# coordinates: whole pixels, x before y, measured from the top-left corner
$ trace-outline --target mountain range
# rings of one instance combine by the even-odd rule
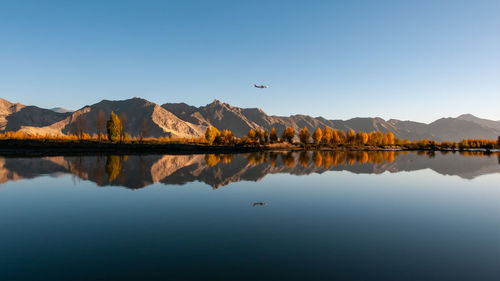
[[[394,119],[386,120],[377,117],[355,118],[347,120],[331,120],[321,117],[314,117],[299,114],[290,116],[281,116],[269,115],[259,108],[241,108],[216,100],[209,104],[199,107],[192,106],[184,103],[166,103],[161,105],[139,98],[115,101],[106,100],[72,111],[59,108],[46,109],[35,106],[28,106],[18,103],[13,103],[0,98],[0,132],[13,131],[22,131],[27,133],[50,134],[67,134],[71,133],[76,124],[81,126],[81,119],[85,120],[83,124],[85,130],[90,134],[97,133],[99,112],[105,113],[106,119],[112,111],[121,116],[126,116],[125,129],[132,136],[137,136],[142,131],[146,131],[147,136],[156,137],[164,136],[182,138],[198,137],[203,136],[207,126],[214,126],[220,130],[225,129],[231,130],[236,137],[245,136],[250,129],[261,129],[270,130],[275,127],[279,135],[288,126],[294,128],[297,132],[300,128],[307,127],[310,131],[327,126],[340,130],[370,131],[393,132],[397,138],[413,140],[422,139],[429,139],[439,141],[459,141],[466,138],[496,139],[500,134],[500,121],[482,119],[470,114],[461,115],[455,118],[442,118],[428,124],[419,122],[398,120]]]

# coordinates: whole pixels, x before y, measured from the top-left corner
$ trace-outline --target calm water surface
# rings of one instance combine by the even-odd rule
[[[467,153],[431,153],[368,152],[348,153],[315,152],[311,153],[266,153],[231,155],[172,155],[57,157],[35,158],[0,158],[0,280],[500,280],[500,159],[497,154]]]

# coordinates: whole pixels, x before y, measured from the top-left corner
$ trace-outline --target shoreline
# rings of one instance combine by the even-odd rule
[[[451,152],[474,151],[488,153],[500,152],[496,149],[474,148],[451,149],[447,148],[427,148],[423,149],[407,148],[399,146],[381,147],[366,146],[364,147],[355,146],[347,147],[303,147],[298,145],[286,144],[282,143],[276,144],[254,146],[250,145],[220,145],[173,143],[162,144],[146,143],[109,143],[87,142],[58,142],[26,140],[0,140],[0,156],[14,157],[19,156],[32,157],[82,155],[98,155],[103,154],[124,155],[147,154],[169,154],[174,155],[197,154],[217,154],[240,153],[265,152],[323,151],[392,151],[436,151]]]

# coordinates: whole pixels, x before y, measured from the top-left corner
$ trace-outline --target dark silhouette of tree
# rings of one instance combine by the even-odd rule
[[[295,132],[293,128],[289,127],[287,127],[283,133],[282,135],[282,139],[288,141],[286,142],[292,143],[293,141],[294,135],[295,137]]]
[[[122,129],[122,125],[120,120],[117,115],[113,112],[111,112],[110,117],[111,118],[107,121],[106,126],[107,131],[109,140],[115,142],[119,140],[120,140]]]
[[[310,134],[306,126],[299,131],[299,138],[301,143],[305,145],[309,143]]]
[[[122,142],[125,140],[126,133],[126,129],[128,120],[127,116],[125,112],[121,112],[123,113],[120,113],[119,118],[121,122],[122,128],[121,126],[120,138]],[[130,138],[129,136],[128,138]]]
[[[83,139],[86,131],[86,120],[84,115],[83,114],[79,114],[81,115],[76,116],[74,120],[71,125],[71,130],[74,135],[78,136],[78,138]]]
[[[145,117],[142,122],[139,134],[139,138],[142,143],[143,139],[147,137],[149,130],[149,124],[147,119]]]
[[[105,116],[103,109],[99,110],[96,119],[96,126],[97,134],[99,139],[99,143],[102,139],[102,136],[104,132],[106,123],[106,119]]]

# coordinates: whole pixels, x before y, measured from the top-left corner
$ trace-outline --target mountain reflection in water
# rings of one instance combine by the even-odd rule
[[[379,174],[387,171],[393,173],[426,169],[431,169],[440,174],[447,175],[455,175],[465,179],[472,179],[482,175],[500,172],[500,156],[498,152],[492,153],[478,151],[458,152],[432,152],[384,151],[363,151],[351,152],[329,151],[304,151],[300,152],[262,152],[246,154],[202,154],[180,155],[144,155],[122,156],[118,155],[98,156],[66,156],[35,158],[0,158],[0,183],[38,177],[42,175],[58,176],[71,173],[75,178],[94,182],[99,186],[121,186],[134,189],[144,187],[158,182],[168,185],[172,184],[179,185],[194,181],[203,182],[215,188],[239,181],[258,181],[268,174],[286,173],[296,175],[304,175],[329,171],[347,171],[360,174]]]

